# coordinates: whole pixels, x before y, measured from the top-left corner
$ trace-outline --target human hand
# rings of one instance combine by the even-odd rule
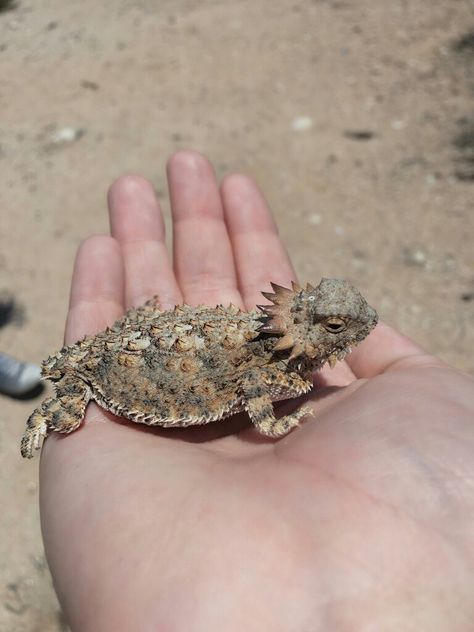
[[[241,631],[302,632],[360,630],[469,631],[474,619],[474,464],[473,379],[445,365],[387,326],[379,325],[364,343],[333,370],[323,369],[313,400],[316,417],[277,442],[261,438],[242,415],[201,428],[163,431],[120,422],[90,403],[84,426],[67,437],[52,434],[45,443],[41,460],[41,515],[45,548],[58,596],[73,631]],[[112,185],[109,198],[112,237],[91,237],[81,245],[76,259],[66,331],[67,344],[110,325],[130,305],[136,306],[157,293],[164,309],[179,303],[230,303],[251,309],[270,280],[286,286],[295,275],[263,198],[253,182],[240,174],[225,178],[219,190],[210,164],[198,154],[183,151],[170,158],[168,172],[173,219],[174,261],[171,265],[164,240],[163,219],[151,186],[139,177],[124,177]]]

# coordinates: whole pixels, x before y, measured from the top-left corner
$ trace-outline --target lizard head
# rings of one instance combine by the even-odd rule
[[[285,353],[290,361],[305,355],[316,369],[327,361],[332,366],[367,336],[377,323],[377,313],[370,307],[357,289],[347,281],[338,279],[329,279],[323,278],[317,287],[308,286],[304,290],[294,283],[291,290],[272,283],[273,293],[262,293],[274,304],[258,306],[267,318],[259,330],[275,337],[274,352]]]

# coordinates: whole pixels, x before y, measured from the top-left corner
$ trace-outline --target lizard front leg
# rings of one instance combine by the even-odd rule
[[[262,377],[261,373],[251,372],[244,378],[244,382],[242,387],[244,402],[244,406],[252,422],[259,432],[267,436],[275,438],[281,437],[289,433],[291,429],[299,425],[300,419],[308,414],[312,414],[312,409],[306,405],[293,413],[277,419],[274,413],[272,399],[270,395],[270,390],[272,382],[271,375]],[[306,388],[300,392],[305,392],[310,389]]]

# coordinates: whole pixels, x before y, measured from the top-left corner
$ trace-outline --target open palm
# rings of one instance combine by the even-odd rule
[[[41,460],[41,510],[44,541],[57,592],[73,631],[269,631],[274,632],[361,631],[468,631],[474,629],[474,394],[473,379],[437,361],[389,327],[380,324],[366,341],[333,371],[323,369],[311,401],[316,415],[279,442],[261,438],[242,415],[207,427],[178,430],[149,429],[115,419],[91,403],[83,427],[65,438],[54,434],[46,441]],[[138,177],[123,177],[111,187],[109,198],[112,236],[91,237],[80,247],[76,261],[66,333],[67,343],[104,328],[129,308],[158,293],[163,309],[178,303],[232,303],[248,308],[262,301],[260,290],[269,289],[270,280],[287,286],[295,276],[264,199],[253,182],[240,174],[227,177],[219,190],[210,164],[199,154],[181,151],[170,159],[168,172],[173,219],[174,264],[168,259],[162,215],[150,184]]]

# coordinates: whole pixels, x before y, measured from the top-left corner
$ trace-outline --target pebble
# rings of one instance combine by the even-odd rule
[[[405,126],[405,122],[402,120],[393,120],[391,123],[391,128],[398,131],[403,129]]]
[[[313,225],[318,225],[321,223],[322,219],[320,214],[316,213],[312,214],[308,217],[308,222]]]
[[[73,142],[79,139],[84,134],[84,130],[79,128],[67,127],[63,127],[54,131],[51,137],[51,141],[55,144],[65,144]]]
[[[425,251],[419,247],[407,247],[403,249],[403,260],[406,265],[418,266],[423,267],[427,264],[427,255]]]
[[[370,130],[364,130],[345,130],[343,133],[344,136],[352,140],[361,141],[367,141],[373,139],[376,135],[374,131]]]
[[[291,126],[294,131],[304,131],[309,129],[313,127],[314,123],[313,119],[308,116],[300,116],[292,120]]]

